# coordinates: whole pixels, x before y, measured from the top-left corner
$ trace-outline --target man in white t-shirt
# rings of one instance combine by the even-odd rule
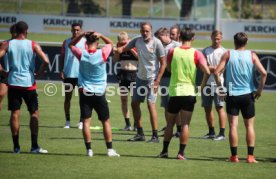
[[[212,45],[206,48],[202,51],[206,58],[211,74],[207,82],[207,86],[202,91],[202,107],[204,107],[205,111],[206,120],[209,128],[209,132],[205,135],[202,137],[206,139],[221,140],[225,140],[226,114],[223,107],[225,102],[221,99],[219,97],[216,93],[216,87],[217,87],[213,73],[219,63],[222,56],[226,51],[221,45],[222,37],[222,32],[218,31],[219,30],[214,30],[211,35]],[[214,102],[219,119],[220,131],[218,135],[217,136],[215,135],[214,122],[214,115],[212,110],[212,106],[213,100]],[[223,85],[223,74],[220,75],[220,77]]]

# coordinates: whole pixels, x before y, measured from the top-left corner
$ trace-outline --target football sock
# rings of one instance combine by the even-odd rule
[[[209,127],[209,135],[215,135],[215,132],[214,127]]]
[[[254,151],[254,146],[249,146],[247,147],[248,153],[248,155],[253,155]]]
[[[20,148],[19,143],[19,135],[15,135],[13,136],[12,136],[14,147],[15,148]]]
[[[85,142],[85,145],[87,150],[91,149],[91,142]]]
[[[233,156],[237,155],[237,147],[230,147],[231,153],[232,157]]]
[[[137,127],[137,134],[142,135],[140,136],[144,136],[143,129],[142,127],[138,128],[140,127]]]
[[[181,126],[182,125],[177,125],[177,132],[181,133],[181,128],[182,130]]]
[[[112,149],[112,142],[106,142],[106,145],[107,149]]]
[[[130,121],[130,119],[129,118],[125,118],[125,122],[127,126],[131,126]]]
[[[65,117],[66,117],[66,121],[70,121],[70,114],[66,114]]]
[[[186,146],[186,144],[180,144],[179,146],[179,150],[178,154],[184,155],[184,151]]]
[[[153,130],[152,132],[152,136],[158,138],[158,131],[157,130]]]
[[[219,135],[224,136],[225,136],[224,132],[225,134],[225,128],[220,128],[220,130]]]
[[[164,153],[168,152],[168,147],[170,143],[170,141],[163,141],[163,148],[162,153]]]
[[[37,141],[38,135],[36,134],[31,134],[31,138],[32,148],[35,149],[39,147]]]

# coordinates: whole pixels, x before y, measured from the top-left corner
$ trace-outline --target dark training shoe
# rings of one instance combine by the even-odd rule
[[[168,152],[162,153],[162,152],[158,155],[156,156],[159,158],[168,158]]]
[[[134,142],[139,141],[145,141],[145,136],[143,135],[136,134],[134,137],[127,140],[128,141]]]
[[[122,131],[131,131],[132,129],[132,127],[127,125],[126,124],[125,128],[119,130]]]
[[[174,135],[174,137],[179,138],[180,136],[180,132],[176,132]]]
[[[159,141],[158,137],[152,136],[152,138],[151,139],[146,142],[148,143],[159,143]]]
[[[214,134],[210,134],[208,133],[201,138],[206,139],[213,139],[217,136]]]
[[[14,153],[16,154],[20,154],[21,150],[20,152],[20,148],[14,148]]]

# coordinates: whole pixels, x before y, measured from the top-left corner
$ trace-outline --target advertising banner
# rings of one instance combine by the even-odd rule
[[[61,47],[48,46],[42,45],[42,47],[43,51],[47,54],[50,60],[50,63],[47,69],[41,79],[48,80],[61,80],[60,77],[60,70],[62,69],[59,62],[59,58],[61,49]],[[260,59],[260,60],[267,72],[268,73],[267,80],[265,87],[265,89],[274,90],[276,90],[276,52],[272,53],[265,53],[260,51],[256,53]],[[112,56],[110,56],[107,62],[107,81],[110,83],[117,83],[118,81],[116,77],[117,71],[120,67],[119,63],[113,63],[112,60]],[[257,84],[260,80],[260,75],[256,70],[255,72],[255,81]],[[197,84],[200,85],[202,77],[202,74],[199,72],[197,76]],[[40,61],[37,57],[37,70],[40,63],[38,62]]]

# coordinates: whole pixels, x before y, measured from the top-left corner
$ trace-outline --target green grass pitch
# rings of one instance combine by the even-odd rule
[[[20,118],[20,136],[21,154],[12,154],[13,147],[9,125],[9,117],[10,113],[7,110],[7,97],[3,102],[3,108],[0,114],[0,179],[11,178],[122,178],[243,178],[276,178],[276,173],[275,169],[276,163],[272,161],[276,159],[276,144],[275,131],[276,127],[274,106],[276,102],[275,92],[264,92],[262,96],[256,103],[256,119],[255,123],[256,135],[256,143],[255,154],[259,164],[247,164],[245,161],[247,153],[245,138],[245,131],[243,121],[240,116],[239,125],[239,144],[238,153],[240,157],[240,163],[236,164],[230,163],[225,161],[230,155],[228,136],[226,141],[215,141],[200,139],[208,130],[203,110],[200,106],[202,100],[198,97],[190,127],[190,136],[186,151],[187,161],[176,161],[176,155],[178,151],[179,141],[175,138],[172,139],[169,149],[169,159],[159,159],[155,157],[161,151],[163,138],[161,137],[161,142],[157,144],[143,142],[133,143],[125,141],[136,133],[132,131],[128,132],[117,131],[113,131],[113,147],[121,154],[121,158],[108,158],[106,155],[106,149],[104,139],[101,130],[91,130],[92,134],[92,146],[94,153],[94,157],[90,158],[85,155],[86,153],[81,130],[76,128],[67,129],[63,129],[64,122],[63,103],[64,97],[62,97],[61,83],[55,83],[58,88],[57,94],[53,96],[46,96],[43,90],[47,82],[38,82],[38,88],[40,113],[39,144],[50,152],[44,155],[29,154],[30,146],[29,116],[25,104],[22,107]],[[119,95],[106,98],[111,101],[109,104],[112,127],[120,128],[124,126],[124,121],[121,112]],[[151,130],[148,112],[145,104],[142,104],[143,125],[145,130],[146,140],[150,138]],[[71,120],[73,125],[77,125],[79,118],[78,96],[72,98],[71,115]],[[159,124],[159,129],[165,125],[163,110],[160,106],[160,101],[158,98],[157,105]],[[92,113],[92,126],[100,126],[96,113]],[[216,132],[218,132],[218,120],[216,114],[215,124]],[[226,134],[228,133],[229,128],[227,123]],[[132,116],[131,120],[133,124]]]
[[[30,33],[29,35],[28,33],[28,38],[35,41],[46,42],[63,42],[66,38],[70,37],[70,35],[60,34],[59,35],[55,34],[44,34],[34,33]],[[251,42],[249,36],[249,41],[247,47],[248,49],[255,50],[276,50],[276,42]],[[193,41],[193,46],[197,48],[204,48],[210,45],[211,43],[211,41],[209,40],[205,40],[195,39],[194,43]],[[225,40],[226,41],[222,41],[222,45],[226,48],[229,49],[233,49],[234,47],[233,41]],[[0,40],[10,39],[10,34],[7,32],[0,32]],[[115,36],[111,36],[110,38],[112,39],[114,44],[118,41],[117,40]]]

